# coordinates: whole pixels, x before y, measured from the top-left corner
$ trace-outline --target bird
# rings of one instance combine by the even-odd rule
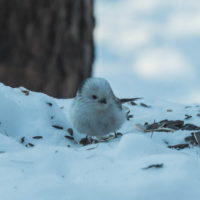
[[[109,83],[106,79],[97,77],[91,77],[93,78],[88,78],[82,83],[77,91],[75,98],[73,100],[70,110],[70,119],[72,123],[74,128],[80,133],[84,133],[88,136],[96,136],[98,139],[110,133],[116,133],[117,130],[121,128],[122,124],[127,120],[127,114],[122,104],[126,102],[136,100],[141,98],[120,99],[115,96],[111,87]]]

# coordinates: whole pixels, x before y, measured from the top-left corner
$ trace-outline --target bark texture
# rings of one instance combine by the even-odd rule
[[[55,97],[70,97],[74,96],[76,90],[82,80],[91,75],[94,56],[93,33],[94,26],[93,5],[93,0],[0,0],[0,82],[13,87],[23,86],[31,90],[44,92]]]

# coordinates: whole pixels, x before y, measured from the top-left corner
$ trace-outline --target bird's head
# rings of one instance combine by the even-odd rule
[[[114,101],[115,96],[114,95],[109,83],[104,79],[102,78],[89,78],[85,80],[79,89],[77,93],[77,96],[81,102],[94,108],[100,110],[104,110],[108,108]]]

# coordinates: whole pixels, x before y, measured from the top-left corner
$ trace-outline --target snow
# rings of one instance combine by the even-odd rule
[[[25,137],[25,142],[30,142],[33,140],[32,137],[37,136],[43,136],[45,139],[47,136],[50,143],[50,139],[52,143],[61,141],[61,135],[64,134],[62,131],[56,130],[52,128],[49,124],[53,125],[57,125],[67,127],[69,126],[68,122],[65,115],[56,103],[54,99],[44,94],[31,92],[29,95],[25,95],[22,91],[26,91],[27,90],[22,88],[14,89],[2,85],[1,83],[0,88],[1,99],[0,110],[1,110],[0,115],[0,124],[1,122],[0,131],[4,134],[12,137],[19,141],[20,138]],[[53,105],[51,107],[49,103]]]
[[[200,2],[195,0],[188,1],[182,0],[96,0],[95,13],[97,17],[97,24],[95,33],[97,52],[94,75],[108,79],[116,95],[122,97],[145,97],[140,101],[152,106],[148,108],[126,104],[134,118],[124,124],[120,131],[123,136],[104,143],[93,144],[85,146],[78,144],[82,136],[74,132],[75,142],[66,138],[69,134],[67,130],[72,127],[68,114],[72,99],[55,99],[44,94],[30,91],[24,88],[13,88],[0,84],[0,199],[5,200],[103,200],[178,200],[199,200],[200,192],[199,188],[200,182],[200,146],[193,146],[180,150],[171,149],[167,146],[185,143],[184,138],[190,135],[193,131],[179,130],[172,133],[161,132],[145,133],[138,129],[137,124],[151,123],[166,119],[173,120],[183,120],[187,123],[200,125],[200,105],[191,103],[200,101],[199,88],[199,66]],[[154,167],[147,169],[150,165],[160,165],[164,167],[156,168]],[[191,115],[193,117],[185,121],[185,114]],[[186,106],[185,102],[190,102]]]
[[[185,108],[186,105],[163,101],[157,101],[146,98],[139,101],[150,105],[151,109],[139,106],[126,105],[134,116],[134,118],[126,122],[120,131],[125,134],[123,136],[104,143],[100,143],[83,146],[72,141],[64,137],[67,133],[67,129],[72,127],[68,115],[71,100],[66,99],[55,99],[44,94],[30,91],[28,95],[24,94],[25,88],[13,88],[0,84],[0,123],[0,197],[4,200],[56,200],[54,199],[64,200],[68,199],[73,200],[85,199],[89,200],[132,199],[142,200],[153,199],[172,200],[179,199],[186,200],[190,199],[195,200],[199,199],[200,192],[199,188],[200,180],[200,175],[199,171],[200,165],[200,150],[198,146],[194,146],[181,150],[174,150],[167,147],[169,145],[179,144],[184,142],[184,137],[190,135],[191,131],[178,131],[171,133],[156,132],[152,133],[143,133],[136,128],[136,124],[140,123],[157,121],[165,119],[184,119],[186,113],[194,116],[187,122],[198,125],[200,120],[196,115],[199,111],[199,105],[194,104],[189,108]],[[157,168],[143,169],[154,164],[163,164],[163,168]],[[51,125],[61,126],[64,129],[57,129]],[[42,136],[42,139],[34,139],[33,136]],[[26,145],[31,142],[34,146]],[[168,112],[169,108],[172,112]]]

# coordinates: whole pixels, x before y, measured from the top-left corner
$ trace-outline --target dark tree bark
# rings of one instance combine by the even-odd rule
[[[31,90],[44,92],[55,97],[72,97],[81,81],[91,75],[93,61],[94,59],[93,34],[94,23],[93,8],[93,0],[0,0],[0,82],[13,87],[23,86]]]

